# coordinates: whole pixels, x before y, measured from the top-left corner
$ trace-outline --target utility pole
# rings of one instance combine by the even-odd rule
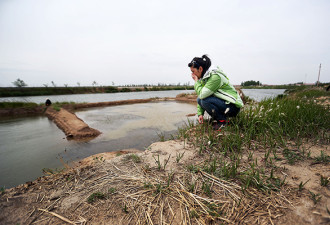
[[[317,86],[319,86],[319,81],[321,68],[321,63],[320,63],[318,77]]]

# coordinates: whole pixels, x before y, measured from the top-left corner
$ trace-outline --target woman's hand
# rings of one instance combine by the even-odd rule
[[[196,83],[198,81],[198,77],[194,74],[192,74],[192,78]]]
[[[203,124],[203,115],[199,115],[198,118],[198,122],[201,124]]]

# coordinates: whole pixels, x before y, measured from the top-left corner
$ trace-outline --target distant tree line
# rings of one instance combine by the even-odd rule
[[[183,85],[179,83],[177,85],[173,84],[163,84],[159,83],[158,85],[142,84],[144,85],[136,85],[110,86],[98,86],[97,82],[93,80],[92,86],[80,86],[80,83],[78,81],[78,86],[71,87],[66,84],[65,83],[63,87],[56,85],[54,81],[51,82],[52,86],[47,85],[49,84],[44,84],[43,87],[25,87],[28,86],[22,79],[17,79],[16,81],[12,82],[15,87],[0,87],[0,97],[25,96],[55,95],[70,94],[77,94],[100,93],[109,93],[124,92],[153,91],[176,90],[193,90],[193,86],[189,86],[188,87],[189,83]],[[114,85],[113,81],[111,85]]]
[[[189,84],[191,83],[189,82],[181,84],[180,82],[176,84],[167,84],[163,83],[153,84],[131,84],[121,85],[117,87],[152,87],[156,86],[161,87],[168,87],[183,86],[187,87],[188,86],[193,86]],[[24,81],[19,78],[15,81],[11,83],[16,87],[20,87],[19,88],[28,86]],[[97,85],[99,84],[95,81],[92,82],[92,87],[107,87],[108,85],[105,86],[101,85]],[[58,85],[53,81],[51,81],[52,86],[54,87],[58,87]],[[48,88],[49,86],[49,84],[43,84],[44,87]],[[81,87],[81,86],[80,82],[77,82],[77,87]],[[64,87],[69,87],[69,85],[68,84],[64,84]],[[113,81],[111,86],[115,86],[115,84]],[[86,87],[88,87],[87,85]]]
[[[259,81],[250,80],[250,81],[241,82],[241,86],[260,86],[263,84]]]

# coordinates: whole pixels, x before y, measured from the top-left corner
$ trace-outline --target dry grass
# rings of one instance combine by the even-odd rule
[[[64,221],[69,223],[84,224],[88,223],[97,224],[104,222],[108,224],[114,223],[119,224],[210,224],[214,223],[235,224],[241,223],[254,224],[273,224],[276,219],[284,214],[283,211],[292,203],[280,192],[266,194],[252,188],[243,194],[239,185],[233,182],[223,180],[202,171],[194,172],[189,172],[183,167],[177,172],[160,171],[156,168],[148,168],[142,163],[137,164],[132,161],[128,162],[124,158],[116,162],[96,163],[93,167],[83,170],[79,169],[68,173],[63,177],[73,177],[72,182],[65,182],[65,179],[58,179],[56,186],[58,190],[55,195],[45,196],[52,202],[43,208],[39,205],[39,210],[32,213],[26,221],[43,224],[51,220],[53,224],[60,224]],[[97,199],[91,203],[86,202],[91,193],[104,193],[107,198]],[[53,209],[52,214],[42,212],[48,212]]]

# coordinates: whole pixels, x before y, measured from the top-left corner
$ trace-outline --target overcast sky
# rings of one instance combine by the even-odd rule
[[[187,83],[193,84],[187,65],[193,57],[208,54],[212,61],[212,65],[221,67],[233,84],[239,84],[243,81],[254,80],[267,84],[285,84],[299,82],[311,83],[317,81],[319,66],[322,62],[320,82],[330,82],[330,1],[326,0],[177,0],[123,0],[119,1],[107,0],[0,0],[0,86],[13,86],[12,82],[19,78],[25,81],[30,86],[42,86],[47,83],[50,87],[52,81],[59,86],[77,86],[77,81],[82,85],[92,85],[93,81],[100,85],[151,84],[164,83],[168,84]]]

